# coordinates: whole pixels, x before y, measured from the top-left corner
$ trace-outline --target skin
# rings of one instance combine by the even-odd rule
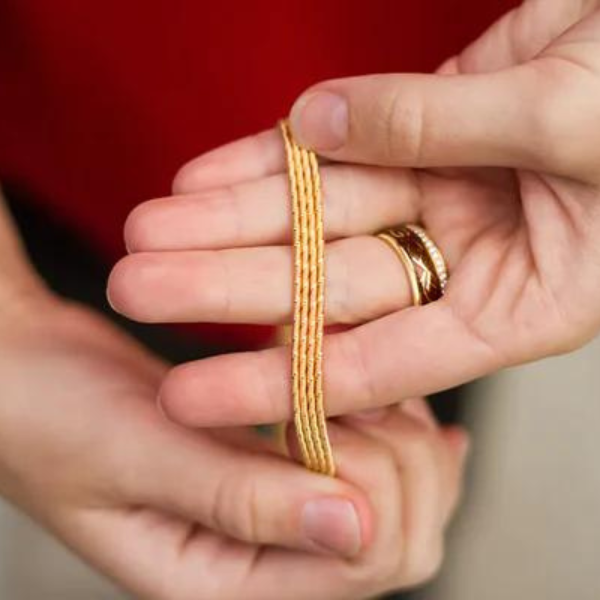
[[[323,170],[327,248],[327,322],[351,327],[328,336],[325,344],[327,409],[332,416],[385,406],[400,399],[435,392],[499,369],[578,348],[600,330],[600,13],[597,2],[530,0],[511,12],[433,75],[377,75],[324,82],[308,90],[293,106],[290,121],[298,139],[330,160]],[[125,231],[130,254],[114,268],[108,291],[116,309],[138,320],[287,323],[291,314],[290,211],[281,140],[274,130],[224,146],[189,163],[177,176],[174,197],[144,203],[130,215]],[[287,349],[279,348],[214,358],[175,367],[165,378],[160,396],[163,409],[177,422],[192,426],[217,426],[276,421],[290,416],[290,376]],[[445,298],[426,307],[412,308],[405,273],[392,252],[371,234],[406,221],[422,221],[446,257],[452,275]],[[215,392],[223,401],[212,402]]]
[[[331,424],[340,476],[336,479],[311,474],[287,456],[275,439],[257,435],[250,429],[188,430],[168,420],[156,407],[156,394],[169,367],[97,314],[48,292],[27,261],[0,197],[0,375],[3,385],[0,401],[0,495],[31,516],[91,564],[136,597],[152,600],[303,599],[359,599],[423,582],[434,574],[441,561],[444,533],[459,496],[467,439],[462,430],[438,428],[423,401],[412,401],[399,408]]]

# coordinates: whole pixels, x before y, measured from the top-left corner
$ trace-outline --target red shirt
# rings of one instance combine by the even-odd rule
[[[168,194],[173,175],[181,164],[203,151],[240,136],[269,127],[286,112],[296,95],[309,85],[327,78],[374,72],[430,70],[465,45],[512,4],[511,0],[426,0],[400,1],[325,0],[233,2],[203,2],[196,0],[105,0],[96,3],[73,0],[3,0],[0,6],[0,181],[8,181],[70,226],[77,229],[111,261],[123,253],[121,227],[131,207],[146,199]]]

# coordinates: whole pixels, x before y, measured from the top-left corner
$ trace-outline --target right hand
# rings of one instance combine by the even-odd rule
[[[323,353],[328,367],[324,382],[329,416],[346,414],[444,390],[501,369],[576,349],[600,333],[600,1],[530,0],[492,26],[479,40],[444,66],[447,75],[390,74],[341,79],[316,84],[292,109],[290,123],[297,140],[329,160],[322,169],[326,246],[326,323],[353,327],[325,336]],[[143,203],[132,212],[125,227],[129,253],[112,271],[110,288],[115,308],[129,317],[148,322],[208,322],[288,324],[292,321],[293,258],[290,243],[292,224],[286,163],[280,132],[273,130],[220,147],[186,164],[175,179],[174,196]],[[290,418],[289,349],[280,347],[259,352],[217,357],[177,366],[166,378],[161,394],[165,410],[174,420],[192,427],[241,425]],[[373,233],[405,222],[422,223],[447,259],[450,278],[444,298],[414,310],[408,279],[399,259]],[[215,385],[228,400],[226,407],[210,401]]]
[[[314,475],[278,454],[258,451],[261,442],[232,442],[239,432],[188,431],[169,422],[156,410],[155,396],[166,367],[101,318],[84,309],[45,297],[27,301],[27,309],[3,312],[0,322],[0,376],[4,390],[0,399],[0,493],[34,517],[87,560],[138,597],[155,600],[295,599],[349,600],[415,584],[432,575],[440,561],[444,529],[458,497],[465,444],[463,433],[440,430],[417,404],[417,417],[393,408],[379,420],[349,419],[331,426],[340,477],[335,479]],[[336,551],[323,552],[327,544]]]

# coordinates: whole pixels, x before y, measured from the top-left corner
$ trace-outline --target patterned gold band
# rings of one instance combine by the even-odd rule
[[[437,246],[422,227],[412,224],[407,224],[398,227],[387,229],[376,236],[386,243],[396,254],[400,259],[408,277],[414,306],[430,303],[437,300],[444,294],[448,278],[448,271],[442,254]]]

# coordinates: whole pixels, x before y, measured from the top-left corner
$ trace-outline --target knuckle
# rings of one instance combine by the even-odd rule
[[[563,109],[564,101],[561,94],[539,92],[535,100],[531,105],[528,116],[532,141],[531,152],[543,152],[544,162],[553,165],[561,163],[565,158],[572,161],[573,155],[568,141],[573,132],[566,120],[570,120]]]
[[[403,432],[402,438],[399,442],[399,450],[402,462],[412,466],[424,469],[437,462],[439,443],[438,435],[435,431],[429,430],[420,424],[416,424]]]
[[[402,563],[398,558],[397,552],[388,552],[377,560],[373,563],[365,578],[365,583],[371,587],[381,590],[387,591],[404,584],[403,578],[401,576]]]
[[[600,136],[596,133],[600,126],[600,110],[598,102],[600,95],[600,87],[596,73],[592,76],[587,67],[568,57],[548,56],[534,64],[535,76],[531,78],[533,89],[533,101],[529,103],[528,117],[532,141],[532,152],[542,152],[545,163],[566,173],[580,174],[587,164],[596,166],[600,151]]]
[[[324,215],[328,238],[333,239],[342,237],[353,230],[355,212],[354,208],[358,208],[356,201],[356,185],[354,185],[355,169],[343,164],[336,166],[323,166],[321,173],[324,207]],[[339,193],[340,189],[344,191],[344,197]]]
[[[350,331],[343,334],[336,336],[337,346],[342,355],[343,361],[347,364],[349,373],[353,373],[354,382],[359,392],[361,398],[360,405],[368,408],[378,406],[378,394],[375,386],[376,384],[373,375],[368,356],[369,354],[362,341],[355,332]]]
[[[386,582],[388,587],[394,587],[398,585],[404,585],[406,577],[403,572],[405,567],[404,549],[400,544],[396,549],[390,552],[386,553],[386,557],[381,560],[381,564],[379,568],[379,575],[382,580]]]
[[[243,200],[239,187],[234,185],[230,185],[223,187],[217,191],[213,191],[204,193],[198,197],[200,207],[204,215],[210,215],[211,221],[219,224],[218,229],[220,235],[224,241],[232,242],[242,239],[243,227]]]
[[[368,561],[352,572],[353,581],[352,582],[353,587],[358,587],[367,591],[365,595],[369,595],[378,594],[390,591],[398,587],[402,587],[406,586],[405,579],[402,575],[403,564],[400,550],[399,548],[379,553]]]
[[[334,244],[330,246],[327,258],[327,271],[331,274],[326,283],[327,287],[326,302],[326,309],[328,320],[339,324],[352,324],[356,322],[357,316],[355,309],[356,299],[353,288],[352,263],[348,252],[344,251],[344,246]]]
[[[238,540],[249,542],[259,542],[259,518],[258,495],[254,479],[249,476],[241,476],[238,471],[224,474],[217,484],[213,499],[212,509],[209,518],[209,526],[227,534]]]
[[[420,166],[423,157],[426,126],[426,113],[423,99],[417,94],[409,91],[409,85],[401,92],[398,86],[382,98],[380,127],[383,141],[382,152],[384,161],[388,164],[404,163],[413,166]]]
[[[199,272],[205,272],[206,281],[218,282],[219,281],[221,285],[210,285],[204,286],[202,292],[208,305],[213,307],[215,315],[217,321],[224,322],[230,322],[234,317],[235,313],[233,305],[233,301],[235,296],[233,287],[235,279],[230,271],[227,255],[221,254],[217,251],[206,252],[204,259],[199,266]]]
[[[439,572],[443,563],[444,555],[444,548],[443,539],[440,538],[431,543],[428,547],[412,553],[409,552],[402,574],[403,584],[411,585],[419,585],[427,582],[433,579]]]

